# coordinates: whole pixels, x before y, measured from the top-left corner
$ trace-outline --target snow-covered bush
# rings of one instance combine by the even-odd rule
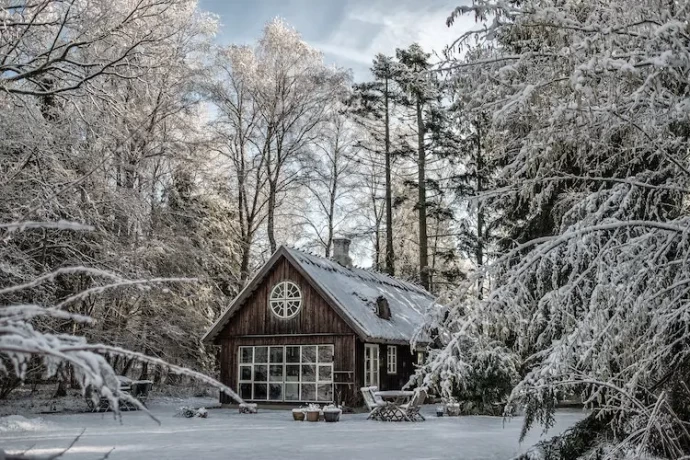
[[[481,307],[481,303],[477,301],[472,292],[468,290],[456,301],[450,305],[450,310],[453,314],[444,319],[445,315],[430,314],[423,330],[428,334],[436,337],[438,348],[430,348],[426,363],[417,369],[410,382],[411,385],[424,387],[432,390],[448,401],[459,401],[462,412],[468,415],[474,414],[499,415],[513,388],[519,382],[519,371],[520,359],[501,340],[482,334],[482,323],[465,321],[473,316],[472,309]]]

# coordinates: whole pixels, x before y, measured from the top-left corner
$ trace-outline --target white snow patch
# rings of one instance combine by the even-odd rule
[[[114,449],[109,458],[113,460],[138,460],[146,458],[224,460],[230,458],[258,460],[263,459],[289,458],[293,460],[334,460],[394,458],[400,460],[434,459],[505,460],[525,451],[542,437],[540,428],[533,429],[521,445],[518,440],[523,418],[516,417],[505,423],[501,417],[435,417],[435,405],[425,406],[423,412],[428,421],[416,423],[392,423],[367,420],[367,414],[342,414],[339,423],[294,422],[290,410],[267,410],[260,407],[257,414],[239,415],[237,408],[208,410],[208,419],[174,417],[178,404],[170,404],[151,406],[152,413],[162,422],[158,425],[142,412],[125,412],[120,421],[110,414],[84,413],[80,414],[44,415],[50,426],[33,431],[0,432],[0,446],[11,454],[31,449],[34,454],[54,454],[64,449],[85,429],[76,445],[63,457],[67,460],[81,459],[92,460]],[[568,410],[556,413],[556,426],[543,437],[548,438],[563,431],[584,417],[584,412]]]
[[[0,433],[9,432],[45,431],[52,425],[44,420],[43,418],[34,418],[30,419],[19,415],[9,415],[11,416],[0,417]]]

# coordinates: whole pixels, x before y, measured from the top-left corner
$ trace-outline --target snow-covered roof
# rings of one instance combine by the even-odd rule
[[[281,256],[285,256],[312,285],[318,290],[360,337],[363,341],[405,344],[410,342],[423,323],[425,310],[435,301],[433,296],[422,288],[411,283],[366,269],[345,267],[331,260],[294,249],[281,246],[271,258],[238,296],[203,338],[205,342],[212,341],[273,265]],[[388,302],[391,314],[390,319],[383,319],[376,314],[376,301],[382,295]],[[422,334],[416,338],[419,343],[428,342],[429,338]]]

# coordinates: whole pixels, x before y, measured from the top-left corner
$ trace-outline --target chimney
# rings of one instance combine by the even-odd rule
[[[352,267],[352,260],[349,255],[349,251],[351,240],[347,238],[333,238],[333,260],[339,264],[345,267],[350,268]]]

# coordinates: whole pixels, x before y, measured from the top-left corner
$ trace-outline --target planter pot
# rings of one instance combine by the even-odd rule
[[[293,419],[296,421],[304,421],[305,419],[305,412],[299,409],[293,409],[292,412]]]
[[[258,405],[255,403],[243,403],[239,405],[239,413],[242,414],[254,414],[258,412]]]
[[[324,416],[326,422],[338,422],[341,414],[343,412],[340,410],[327,410],[323,412]]]
[[[306,420],[310,422],[318,422],[319,420],[320,411],[306,411]]]
[[[444,414],[444,407],[440,406],[436,408],[436,413],[437,417],[442,417]]]
[[[446,411],[449,417],[450,416],[459,416],[460,414],[460,405],[456,403],[457,404],[448,404],[446,407]]]

